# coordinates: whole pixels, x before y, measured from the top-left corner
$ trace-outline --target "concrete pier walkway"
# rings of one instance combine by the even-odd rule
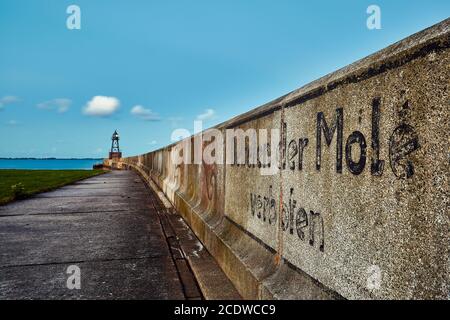
[[[170,242],[161,223],[156,195],[148,189],[137,175],[130,171],[113,171],[100,176],[94,177],[54,191],[38,195],[30,199],[15,202],[0,208],[0,299],[201,299],[201,293],[189,268],[179,268],[187,265],[177,261],[170,249]],[[68,289],[67,280],[72,275],[66,272],[71,264],[80,268],[81,289]]]

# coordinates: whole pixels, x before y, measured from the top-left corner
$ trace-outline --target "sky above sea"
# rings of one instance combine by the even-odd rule
[[[274,99],[447,18],[450,13],[450,0],[419,1],[413,0],[377,1],[351,0],[343,1],[203,0],[187,1],[61,0],[55,1],[33,0],[0,0],[0,157],[106,157],[111,143],[111,134],[117,129],[121,137],[120,143],[125,156],[145,153],[170,143],[173,130],[179,128],[193,129],[193,120],[202,120],[205,129]],[[367,28],[367,6],[377,4],[381,11],[381,29],[371,30]],[[74,4],[80,8],[80,29],[67,29],[67,7]]]

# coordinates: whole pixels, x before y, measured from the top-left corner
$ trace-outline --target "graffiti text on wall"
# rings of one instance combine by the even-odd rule
[[[320,172],[323,162],[323,155],[329,148],[335,148],[335,169],[337,173],[342,173],[344,164],[350,173],[357,175],[361,174],[370,162],[370,173],[375,176],[381,176],[385,169],[385,160],[380,158],[380,112],[381,98],[372,99],[371,131],[370,140],[371,158],[367,159],[368,141],[366,136],[360,131],[354,131],[344,139],[344,108],[336,108],[333,116],[327,118],[322,111],[317,113],[316,121],[315,144],[311,142],[311,137],[304,137],[287,141],[287,124],[283,121],[276,157],[279,169],[283,170],[302,171],[304,167],[304,155],[308,148],[315,147],[315,169]],[[400,123],[389,136],[388,149],[390,168],[397,178],[411,178],[414,174],[414,166],[409,156],[420,147],[418,136],[412,126],[406,123],[405,117],[400,117]],[[256,140],[256,134],[252,140],[250,134],[246,133],[241,136],[234,138],[232,150],[241,145],[245,147],[242,158],[237,157],[238,149],[234,153],[232,165],[254,167],[270,167],[272,162],[270,157],[271,149],[270,142],[257,147],[257,152],[251,152],[251,143]],[[401,108],[408,109],[410,104],[406,101]],[[239,138],[244,141],[237,141]]]
[[[307,242],[311,246],[317,248],[323,252],[325,247],[324,234],[324,225],[321,213],[303,208],[299,202],[294,198],[294,188],[290,188],[289,198],[281,207],[281,227],[283,231],[297,237],[301,240]],[[273,195],[273,187],[269,186],[268,194],[264,195],[250,194],[250,206],[252,215],[263,222],[275,227],[279,216],[278,212],[280,207]]]

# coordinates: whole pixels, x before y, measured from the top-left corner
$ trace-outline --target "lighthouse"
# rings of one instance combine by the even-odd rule
[[[111,149],[109,155],[109,159],[120,159],[122,156],[119,145],[119,139],[120,141],[119,135],[117,132],[117,130],[115,130],[112,136],[111,141],[112,139]]]

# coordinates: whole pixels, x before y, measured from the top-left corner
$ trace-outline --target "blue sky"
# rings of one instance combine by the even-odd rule
[[[105,157],[110,145],[110,136],[116,128],[121,135],[121,145],[125,155],[140,154],[170,143],[171,132],[176,128],[192,128],[194,120],[200,116],[208,127],[267,102],[401,39],[447,18],[450,12],[450,0],[423,1],[405,0],[374,1],[354,0],[341,1],[207,0],[180,1],[65,0],[0,0],[0,157]],[[382,30],[370,30],[366,27],[367,7],[376,3],[381,9]],[[66,28],[67,6],[77,4],[81,10],[81,30],[70,30]]]

